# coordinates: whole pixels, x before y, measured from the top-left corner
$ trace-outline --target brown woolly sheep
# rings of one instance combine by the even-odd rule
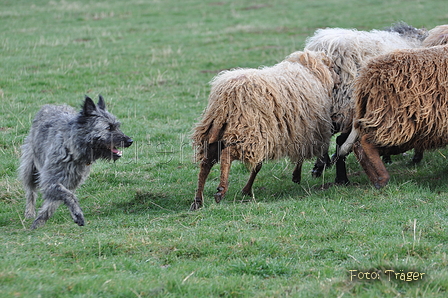
[[[354,122],[355,133],[360,139],[353,148],[357,158],[375,187],[380,188],[386,185],[390,177],[380,158],[381,154],[398,154],[414,148],[421,152],[425,150],[443,147],[448,144],[448,45],[420,49],[398,50],[372,59],[360,72],[354,84],[354,94],[356,101],[356,112]]]
[[[221,166],[221,173],[218,191],[214,196],[217,203],[223,198],[228,188],[228,179],[232,160],[239,160],[245,163],[252,172],[246,186],[242,189],[243,194],[250,194],[254,180],[261,167],[264,160],[289,157],[296,165],[293,175],[293,181],[299,184],[301,177],[301,168],[303,160],[328,154],[328,147],[331,136],[330,97],[332,90],[339,80],[332,69],[330,60],[324,54],[306,51],[293,53],[283,61],[274,66],[257,69],[238,69],[222,72],[212,80],[208,105],[203,113],[202,120],[195,128],[192,136],[193,144],[196,149],[196,158],[200,163],[200,171],[198,177],[198,185],[194,201],[191,206],[191,210],[195,210],[203,206],[203,192],[206,179],[213,165],[220,160]]]
[[[399,22],[383,30],[361,31],[354,29],[330,28],[322,29],[318,29],[313,36],[308,38],[305,49],[315,51],[322,51],[332,59],[334,63],[334,69],[341,79],[341,83],[338,88],[333,90],[332,100],[331,115],[334,133],[341,133],[336,140],[338,147],[344,143],[352,128],[354,109],[354,100],[352,94],[354,80],[358,74],[359,69],[371,58],[397,49],[406,49],[419,47],[427,34],[426,30],[421,29],[417,29],[403,22]],[[345,156],[335,158],[336,166],[336,174],[335,183],[340,184],[345,184],[349,183],[346,173]],[[315,176],[320,176],[326,165],[318,161],[313,170]]]

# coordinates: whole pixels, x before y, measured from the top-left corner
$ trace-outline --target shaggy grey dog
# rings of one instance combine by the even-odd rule
[[[77,198],[74,193],[75,189],[85,180],[89,173],[91,165],[96,159],[117,160],[123,154],[116,147],[129,147],[134,141],[119,129],[120,125],[116,117],[107,111],[101,94],[97,105],[87,96],[80,112],[75,111],[72,107],[66,106],[45,105],[37,114],[33,122],[30,132],[23,145],[19,174],[25,188],[27,200],[25,214],[26,219],[35,217],[35,207],[37,195],[37,187],[41,190],[44,202],[30,229],[34,229],[44,224],[54,213],[58,206],[62,203],[66,204],[75,223],[82,227],[85,223],[83,214]]]

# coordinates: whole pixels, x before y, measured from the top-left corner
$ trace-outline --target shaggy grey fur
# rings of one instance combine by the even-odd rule
[[[425,29],[418,29],[414,27],[409,25],[406,23],[401,21],[396,23],[389,27],[385,28],[384,27],[384,31],[392,32],[396,32],[402,36],[410,39],[413,40],[413,39],[423,41],[428,35],[428,31]]]
[[[85,180],[89,173],[91,164],[97,159],[116,160],[121,157],[121,152],[116,147],[128,147],[134,142],[119,129],[120,124],[116,118],[106,110],[104,99],[100,94],[97,106],[87,95],[80,113],[76,111],[71,107],[65,106],[45,105],[37,114],[34,120],[29,134],[22,147],[22,154],[19,172],[19,176],[23,183],[26,193],[27,200],[26,204],[25,217],[30,218],[35,217],[35,207],[38,187],[41,191],[44,201],[40,210],[31,227],[34,229],[44,224],[54,213],[58,206],[62,203],[66,204],[75,223],[82,227],[85,223],[83,214],[77,198],[74,193],[75,189]]]

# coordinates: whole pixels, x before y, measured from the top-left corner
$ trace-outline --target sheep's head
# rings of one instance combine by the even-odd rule
[[[424,47],[428,47],[440,45],[444,45],[448,44],[448,25],[441,25],[431,29],[428,33],[428,35],[422,43],[423,48]]]

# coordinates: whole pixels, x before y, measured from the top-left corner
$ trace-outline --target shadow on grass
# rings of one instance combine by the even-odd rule
[[[126,214],[133,214],[148,213],[148,211],[157,211],[176,212],[180,212],[188,210],[190,206],[188,202],[182,201],[178,199],[167,194],[136,191],[135,195],[131,200],[122,202],[118,202],[113,204],[113,208],[118,210],[122,210]]]
[[[386,167],[390,175],[393,182],[399,185],[411,182],[415,183],[416,186],[429,188],[432,192],[443,192],[447,191],[448,173],[448,165],[445,163],[438,163],[424,161],[420,164],[405,163],[401,164],[394,164],[388,168]],[[431,159],[430,155],[427,159]]]

